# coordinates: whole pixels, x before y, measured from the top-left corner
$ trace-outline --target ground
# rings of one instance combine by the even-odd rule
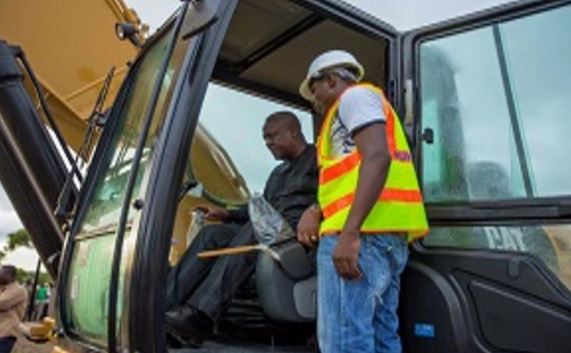
[[[270,351],[276,353],[308,353],[315,352],[315,350],[307,347],[273,347],[269,344],[265,345],[260,343],[254,344],[235,343],[231,342],[225,343],[207,342],[202,349],[178,349],[169,350],[170,353],[217,353],[221,352],[228,353],[261,353]],[[49,343],[37,344],[29,341],[23,337],[18,337],[17,343],[12,353],[51,353],[52,349],[54,345]]]
[[[13,353],[49,353],[52,351],[53,345],[49,343],[39,344],[34,343],[29,341],[25,337],[21,336],[22,337],[18,337],[18,340],[12,352]]]

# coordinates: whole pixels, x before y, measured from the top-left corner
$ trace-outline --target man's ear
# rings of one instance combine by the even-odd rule
[[[330,89],[334,89],[337,84],[337,76],[336,76],[332,74],[328,74],[326,77],[327,82],[329,90]]]

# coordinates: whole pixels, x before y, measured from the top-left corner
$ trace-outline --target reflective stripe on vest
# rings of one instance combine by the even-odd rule
[[[386,119],[385,130],[389,153],[391,160],[384,187],[375,204],[361,227],[361,233],[407,233],[409,241],[424,235],[428,232],[428,227],[423,202],[406,137],[399,120],[391,105],[386,99],[381,89],[369,84],[360,84],[379,94]],[[354,200],[354,195],[358,182],[361,155],[357,149],[349,155],[336,159],[331,156],[331,129],[334,117],[338,114],[339,98],[325,116],[317,144],[320,173],[319,182],[318,200],[322,210],[323,218],[320,229],[320,234],[340,233],[345,223],[351,206]]]

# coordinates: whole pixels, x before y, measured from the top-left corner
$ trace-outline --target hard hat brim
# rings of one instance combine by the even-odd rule
[[[310,77],[306,77],[299,87],[299,92],[301,96],[305,99],[309,101],[313,101],[314,99],[309,86]]]
[[[299,92],[302,97],[307,100],[311,102],[314,100],[314,97],[309,86],[309,83],[312,77],[308,75],[302,82],[299,87]],[[360,82],[364,76],[364,68],[359,64],[352,64],[351,67],[357,68],[358,72],[357,82]]]

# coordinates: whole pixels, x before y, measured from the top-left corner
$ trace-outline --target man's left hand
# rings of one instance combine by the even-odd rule
[[[333,260],[336,270],[341,277],[347,280],[354,280],[362,278],[362,273],[358,265],[358,258],[360,249],[361,241],[359,232],[355,232],[343,231],[339,236],[338,244],[335,248],[333,255]]]
[[[305,210],[300,219],[298,223],[297,230],[297,238],[299,242],[310,248],[314,248],[319,240],[319,228],[321,216],[320,210],[314,206],[310,206],[309,208]]]

